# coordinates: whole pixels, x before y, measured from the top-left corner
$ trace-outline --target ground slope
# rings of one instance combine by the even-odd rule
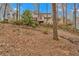
[[[78,44],[73,43],[76,42],[69,39],[71,39],[76,40],[74,39],[78,40],[79,37],[73,34],[73,38],[72,36],[69,32],[61,31],[63,30],[58,30],[59,34],[58,32],[59,36],[59,40],[58,41],[54,40],[53,41],[53,36],[52,29],[49,29],[49,30],[48,34],[43,33],[43,31],[44,27],[40,27],[33,29],[35,28],[31,28],[26,26],[20,26],[8,24],[0,24],[0,55],[35,55],[33,56],[40,55],[38,56],[43,55],[41,56],[46,55],[44,56],[48,55],[52,56],[50,55],[79,55],[79,51]]]

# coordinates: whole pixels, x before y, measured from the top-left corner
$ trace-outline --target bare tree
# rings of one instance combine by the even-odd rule
[[[57,10],[57,20],[58,18],[58,3],[56,4]]]
[[[67,2],[66,4],[66,20],[65,21],[67,25]]]
[[[58,40],[58,36],[57,27],[57,22],[56,15],[57,17],[56,13],[57,15],[56,7],[56,3],[52,3],[52,7],[53,15],[53,39]]]
[[[40,15],[40,3],[35,3],[33,4],[36,8],[37,13],[38,11],[38,19]]]
[[[19,20],[19,3],[17,3],[16,6],[17,10],[16,8],[16,20]]]
[[[46,7],[47,13],[46,19],[47,18],[46,22],[47,24],[48,18],[48,3],[46,3]]]
[[[9,4],[5,3],[4,7],[5,5],[4,9],[4,13],[3,15],[4,21],[6,16],[7,5]]]
[[[74,3],[74,17],[75,29],[76,31],[76,3]]]
[[[0,4],[0,14],[1,12],[0,17],[2,16],[3,16],[2,11],[2,5],[4,4]],[[1,19],[2,18],[0,18],[0,19]]]
[[[59,8],[58,4],[59,6],[58,2],[56,5],[57,17],[57,22],[58,24],[59,17],[59,13],[57,12],[59,12],[58,8]]]
[[[62,6],[63,18],[63,25],[64,23],[65,18],[64,9],[64,4],[62,2]]]
[[[18,14],[19,21],[20,19],[20,2],[18,5],[19,9],[18,7],[18,12],[19,16]]]

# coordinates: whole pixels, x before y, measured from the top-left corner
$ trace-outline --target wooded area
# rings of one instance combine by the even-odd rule
[[[16,10],[12,9],[11,4],[7,3],[2,3],[4,4],[0,4],[0,55],[79,55],[79,29],[77,27],[79,24],[77,24],[79,20],[78,19],[79,15],[78,14],[78,5],[77,3],[73,3],[73,10],[69,11],[69,4],[65,3],[61,3],[55,4],[57,3],[52,3],[50,4],[51,8],[51,12],[49,14],[49,4],[47,3],[45,3],[46,12],[48,13],[41,13],[40,11],[41,3],[39,3],[31,4],[36,8],[34,9],[36,10],[32,11],[28,9],[25,9],[22,13],[21,10],[23,8],[21,8],[23,4],[18,3],[14,4],[16,5]],[[61,10],[61,13],[58,11]],[[72,15],[70,14],[72,11]]]

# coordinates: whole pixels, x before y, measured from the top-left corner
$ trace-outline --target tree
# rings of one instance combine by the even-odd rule
[[[48,18],[48,3],[46,3],[46,7],[47,13],[46,19],[47,18],[46,22],[47,24]]]
[[[16,5],[16,21],[18,18],[18,2]]]
[[[40,7],[40,3],[35,3],[33,4],[36,8],[37,13],[38,11],[38,18],[39,20],[40,11],[39,13],[40,9],[39,11]]]
[[[18,5],[19,9],[18,7],[19,17],[19,21],[20,19],[20,2]]]
[[[8,5],[7,2],[4,6],[4,12],[3,17],[5,21],[6,14],[7,6]]]
[[[74,3],[74,17],[75,29],[76,31],[76,3]]]
[[[58,40],[58,35],[57,28],[57,24],[56,13],[57,15],[56,7],[56,3],[52,3],[52,6],[53,10],[52,8],[53,14],[53,39]]]
[[[22,24],[24,25],[33,26],[31,27],[35,27],[39,24],[35,21],[33,21],[32,13],[28,10],[25,10],[22,15],[23,20],[22,18]]]
[[[0,4],[0,11],[1,15],[0,13],[0,19],[3,19],[1,17],[3,16],[2,11],[2,5],[4,4]]]
[[[56,4],[57,10],[57,20],[58,18],[58,4]]]
[[[67,2],[66,4],[66,21],[65,21],[67,25]]]
[[[62,7],[63,19],[63,25],[65,21],[65,12],[64,14],[65,8],[64,9],[65,6],[66,5],[62,3]]]
[[[59,19],[59,15],[58,11],[59,13],[58,7],[59,9],[59,4],[57,2],[56,7],[57,14],[56,12],[57,16],[57,24]]]
[[[20,18],[20,3],[15,4],[17,5],[16,14],[16,19],[19,20]]]

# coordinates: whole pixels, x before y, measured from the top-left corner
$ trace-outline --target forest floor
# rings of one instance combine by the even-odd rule
[[[79,55],[79,36],[74,34],[72,34],[66,31],[60,30],[62,29],[58,30],[59,40],[57,41],[53,39],[53,32],[52,28],[48,28],[48,29],[45,27],[40,26],[36,28],[32,28],[27,26],[23,26],[8,24],[0,24],[0,55],[9,56],[7,55],[16,56],[21,56],[19,55],[24,56],[54,56],[59,55],[57,56],[62,55],[69,55],[67,56],[72,55]]]

